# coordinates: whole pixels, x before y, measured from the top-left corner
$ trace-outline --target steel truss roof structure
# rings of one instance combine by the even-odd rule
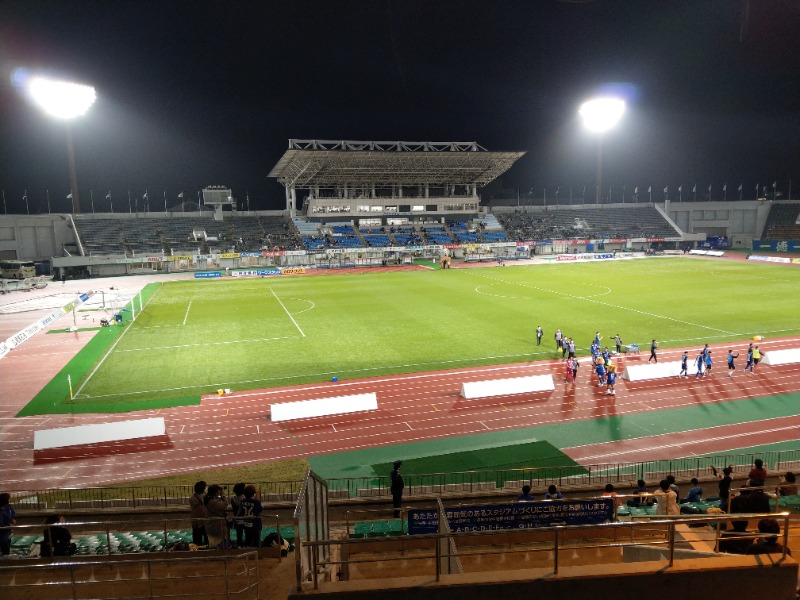
[[[286,152],[269,174],[287,188],[306,189],[317,187],[332,187],[376,185],[470,185],[484,186],[509,169],[526,152],[489,152],[475,142],[330,141],[326,140],[302,140],[292,139]]]

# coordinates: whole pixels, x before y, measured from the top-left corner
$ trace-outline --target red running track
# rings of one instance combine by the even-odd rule
[[[224,467],[418,441],[668,409],[795,392],[799,391],[800,365],[762,366],[756,375],[739,373],[731,380],[722,372],[704,380],[671,379],[654,382],[619,382],[615,399],[596,386],[585,361],[576,384],[562,384],[562,362],[555,361],[501,365],[296,386],[203,397],[202,405],[115,415],[62,415],[16,418],[2,417],[3,451],[0,466],[4,475],[3,487],[9,491],[96,485]],[[565,450],[577,460],[593,462],[639,460],[644,447],[659,450],[648,454],[651,459],[720,451],[751,445],[745,430],[753,430],[753,424],[693,431],[690,436],[650,437]],[[31,447],[34,429],[143,418],[157,415],[165,417],[168,438],[154,442],[111,444],[36,455]],[[270,422],[267,406],[271,403],[355,394],[375,391],[380,402],[378,411],[305,419],[281,424]],[[554,392],[470,400],[459,397],[462,382],[552,373],[557,384]],[[757,428],[769,431],[769,437],[759,436],[759,443],[796,440],[798,418],[772,419],[767,415]],[[799,346],[800,338],[760,341],[762,352]],[[659,352],[662,361],[679,359],[680,350]],[[620,365],[646,361],[645,355],[620,358]],[[745,348],[746,342],[711,347],[721,354],[729,347]]]

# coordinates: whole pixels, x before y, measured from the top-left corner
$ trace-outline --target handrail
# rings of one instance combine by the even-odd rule
[[[781,472],[791,465],[800,467],[800,450],[782,450],[778,451],[713,455],[629,463],[603,463],[597,464],[446,472],[423,474],[404,474],[407,495],[415,495],[415,488],[433,487],[432,493],[448,492],[447,486],[453,486],[453,491],[458,493],[502,490],[507,483],[516,482],[545,487],[549,484],[596,486],[601,483],[630,484],[640,478],[647,479],[646,474],[674,474],[682,480],[706,475],[711,465],[723,464],[749,468],[755,458],[760,458],[776,472]],[[148,506],[155,508],[168,508],[187,505],[193,490],[191,485],[168,486],[134,486],[42,489],[11,492],[13,501],[18,508],[27,507],[37,510],[69,510],[75,508],[132,508]],[[371,496],[388,493],[389,475],[327,479],[330,497],[358,497],[361,489],[369,489]],[[303,481],[288,481],[262,482],[255,484],[263,499],[274,502],[283,501],[295,504]],[[222,486],[233,487],[230,482]]]
[[[398,560],[408,560],[407,556],[395,558],[383,556],[351,560],[352,549],[365,544],[391,544],[399,539],[432,542],[431,554],[415,555],[416,559],[433,559],[437,563],[435,575],[438,581],[438,563],[440,559],[458,557],[441,551],[440,540],[454,539],[465,540],[491,536],[497,536],[550,531],[554,534],[552,542],[534,550],[489,550],[485,552],[475,552],[473,547],[470,555],[510,554],[530,551],[552,552],[552,566],[554,575],[558,573],[559,555],[565,549],[573,550],[583,548],[609,548],[644,545],[634,537],[635,530],[653,531],[654,526],[666,527],[666,541],[649,541],[645,545],[668,545],[667,565],[674,567],[677,526],[700,522],[707,523],[726,523],[733,520],[770,518],[783,520],[783,551],[780,558],[785,561],[788,551],[790,513],[784,512],[723,515],[684,515],[651,517],[644,521],[621,521],[592,525],[560,525],[552,527],[529,529],[513,529],[461,532],[453,531],[384,538],[354,538],[307,541],[303,544],[312,548],[320,547],[329,548],[328,556],[334,555],[329,549],[334,546],[344,546],[341,556],[346,558],[315,563],[312,574],[316,588],[318,569],[340,565],[360,564]],[[615,542],[563,545],[564,533],[571,531],[589,531],[598,530],[630,530],[629,542],[625,542],[626,536],[614,536]],[[719,532],[721,528],[718,524],[715,529],[714,552],[719,554],[718,548]],[[371,550],[371,554],[379,554],[381,550]],[[301,589],[302,581],[298,579],[298,589]],[[459,541],[458,545],[468,545]]]

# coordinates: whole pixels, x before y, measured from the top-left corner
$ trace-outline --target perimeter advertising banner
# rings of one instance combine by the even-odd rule
[[[752,249],[756,251],[759,250],[767,250],[775,252],[793,252],[800,249],[800,242],[794,240],[780,241],[767,241],[753,240],[752,245]]]
[[[599,524],[612,520],[614,516],[614,500],[610,498],[599,499],[529,502],[497,505],[475,506],[461,506],[444,509],[451,531],[456,532],[483,531],[507,529],[529,529],[563,525]],[[428,509],[409,509],[408,514],[409,534],[419,534],[436,533],[438,529],[438,511]]]

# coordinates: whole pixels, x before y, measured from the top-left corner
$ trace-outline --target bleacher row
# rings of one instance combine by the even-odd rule
[[[290,222],[280,217],[245,215],[230,216],[219,222],[210,216],[171,217],[151,215],[134,218],[118,219],[75,215],[76,230],[85,252],[90,255],[119,254],[122,248],[126,254],[140,253],[195,254],[198,249],[216,247],[227,251],[236,244],[242,250],[259,248],[263,245],[274,246],[293,246],[297,237],[291,232]],[[214,240],[195,239],[194,232],[203,232]]]
[[[192,544],[192,529],[166,531],[166,542],[164,531],[102,532],[82,535],[73,535],[73,541],[77,547],[76,555],[81,556],[117,554],[133,554],[165,551],[173,544],[179,543]],[[44,535],[28,535],[13,535],[11,541],[11,554],[23,558],[34,555],[34,548],[44,540]],[[280,526],[280,536],[293,545],[295,540],[295,531],[293,526]],[[269,534],[277,532],[277,527],[264,527],[261,531],[261,543]],[[231,532],[230,540],[235,540],[235,533]]]
[[[625,208],[598,208],[564,209],[530,212],[497,213],[497,218],[510,238],[516,241],[559,239],[620,239],[666,237],[673,237],[677,235],[676,231],[654,207],[627,207]]]
[[[771,205],[769,213],[763,229],[762,240],[773,240],[777,241],[796,240],[800,239],[800,224],[797,223],[800,218],[800,204],[795,203],[793,204],[775,203]]]
[[[335,248],[386,247],[394,246],[463,244],[501,242],[509,240],[502,228],[491,232],[483,226],[478,229],[464,221],[447,223],[446,225],[424,225],[418,228],[406,227],[355,228],[351,225],[330,225],[330,233],[324,234],[318,232],[312,235],[300,235],[300,241],[305,249]]]

